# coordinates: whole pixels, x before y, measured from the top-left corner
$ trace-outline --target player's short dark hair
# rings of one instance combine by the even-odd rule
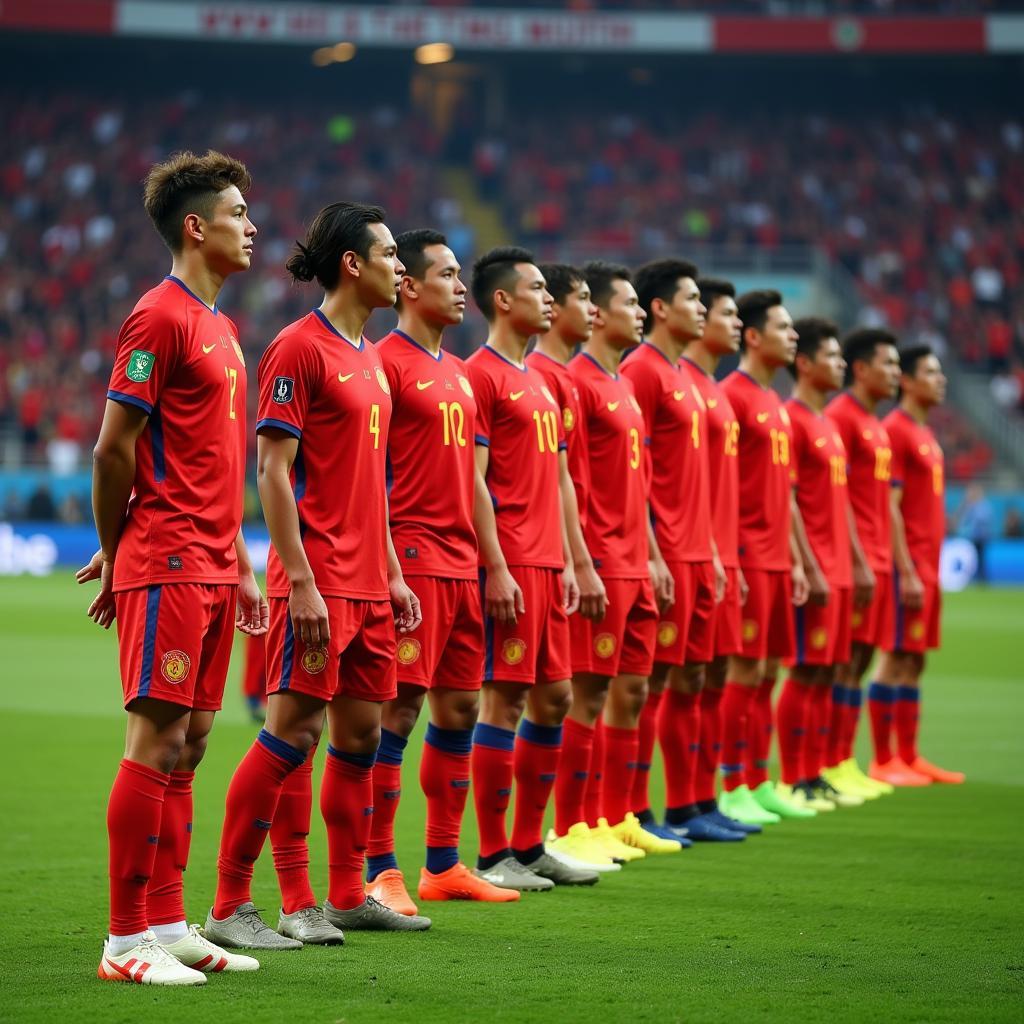
[[[654,324],[651,307],[654,299],[660,299],[666,302],[671,302],[682,278],[688,277],[696,281],[698,276],[698,268],[690,261],[674,258],[666,258],[648,262],[637,269],[634,273],[634,282],[638,295],[639,303],[647,315],[644,325],[644,332],[648,333]]]
[[[697,279],[697,285],[701,295],[701,300],[709,312],[718,298],[727,297],[735,299],[736,291],[733,283],[723,279],[705,277]]]
[[[582,269],[583,275],[590,288],[592,301],[601,308],[606,308],[614,293],[614,281],[619,280],[631,282],[632,278],[628,267],[604,261],[597,260],[587,262]]]
[[[492,321],[495,315],[494,292],[499,289],[508,290],[513,289],[519,276],[515,269],[516,265],[524,263],[536,264],[534,254],[525,248],[514,246],[501,246],[492,249],[480,257],[473,265],[471,280],[471,290],[474,300],[481,312],[488,321]]]
[[[871,327],[861,327],[850,331],[842,341],[843,356],[847,364],[846,383],[851,384],[854,378],[853,370],[855,362],[870,362],[874,357],[878,347],[885,345],[897,347],[897,339],[893,333],[883,328]]]
[[[934,354],[934,349],[928,344],[916,344],[899,350],[899,356],[901,373],[911,377],[915,375],[919,365],[922,360]]]
[[[421,281],[430,265],[425,253],[426,248],[436,245],[449,245],[446,236],[440,232],[427,227],[405,231],[396,236],[397,254],[408,275]]]
[[[823,342],[830,338],[839,338],[839,327],[833,322],[825,318],[811,316],[797,319],[793,325],[798,335],[797,344],[797,355],[803,355],[812,360],[814,359]],[[787,365],[792,377],[797,378],[796,359],[792,363]]]
[[[324,289],[330,291],[339,283],[341,259],[346,252],[354,252],[364,259],[368,256],[375,237],[369,229],[370,224],[384,223],[386,215],[381,207],[351,202],[336,202],[322,209],[314,218],[308,229],[305,243],[296,242],[296,249],[286,262],[286,269],[296,281],[310,282],[315,278]]]
[[[146,177],[144,189],[144,207],[160,235],[173,254],[182,251],[183,218],[192,212],[208,220],[212,215],[220,192],[234,184],[243,195],[251,186],[251,176],[243,163],[234,158],[211,149],[202,157],[188,150],[176,153],[167,160],[153,166]]]
[[[569,294],[586,281],[584,274],[579,268],[566,264],[544,263],[538,265],[545,279],[547,290],[552,296],[555,303],[562,305]]]
[[[759,331],[763,330],[767,320],[768,311],[772,308],[783,305],[783,297],[779,291],[772,289],[757,289],[745,293],[737,298],[738,315],[742,323],[744,331],[748,328],[753,328]]]

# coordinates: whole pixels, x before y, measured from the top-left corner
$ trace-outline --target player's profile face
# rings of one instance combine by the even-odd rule
[[[846,366],[838,339],[834,338],[826,338],[819,344],[812,366],[813,370],[812,383],[819,391],[832,391],[840,389],[843,384]]]
[[[695,281],[689,277],[684,277],[679,280],[671,302],[666,307],[667,324],[673,336],[686,343],[700,338],[704,335],[707,311],[700,298],[700,293]]]
[[[707,310],[704,332],[702,338],[709,351],[716,355],[724,355],[733,354],[739,351],[742,333],[742,322],[739,317],[737,304],[732,296],[720,296],[712,304],[711,308]]]
[[[771,307],[767,312],[765,324],[761,332],[760,355],[767,365],[780,366],[792,364],[795,358],[798,336],[793,327],[793,320],[786,308],[782,305]]]
[[[406,270],[397,255],[397,245],[387,225],[380,223],[368,225],[368,229],[373,237],[373,241],[369,248],[368,256],[360,261],[359,281],[361,294],[371,308],[391,306],[395,304],[402,276]]]
[[[424,256],[429,262],[422,279],[415,282],[417,309],[422,316],[436,323],[448,326],[460,324],[464,318],[467,288],[459,276],[461,267],[452,250],[446,244],[430,245],[424,251]]]
[[[203,237],[203,252],[205,260],[211,268],[225,275],[249,268],[252,257],[253,239],[258,231],[248,216],[248,208],[237,186],[231,185],[218,194],[213,210],[209,218],[198,217]]]
[[[911,395],[926,407],[942,404],[945,400],[947,379],[942,370],[940,361],[933,353],[918,360],[913,376],[904,376],[901,381],[903,391]]]
[[[882,344],[875,347],[874,355],[866,365],[865,384],[870,394],[878,400],[890,399],[895,397],[899,388],[900,374],[898,351],[894,345]]]
[[[601,310],[606,339],[615,347],[626,348],[639,343],[643,337],[643,326],[647,315],[641,306],[635,289],[631,282],[617,279],[612,282],[612,294],[608,301],[607,307]]]
[[[565,339],[577,343],[586,342],[591,336],[597,308],[592,301],[589,286],[586,282],[576,282],[574,286],[557,307],[557,317],[560,331]]]
[[[518,276],[512,291],[506,293],[509,297],[509,314],[513,325],[517,332],[526,335],[544,332],[550,329],[553,299],[546,287],[545,279],[539,268],[531,263],[521,263],[514,266]]]

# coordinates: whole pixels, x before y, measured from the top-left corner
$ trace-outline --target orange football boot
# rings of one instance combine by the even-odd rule
[[[961,784],[965,782],[965,773],[947,770],[932,764],[924,758],[919,755],[908,766],[915,772],[931,779],[935,782],[947,784]]]
[[[917,773],[898,757],[894,757],[880,766],[875,760],[870,763],[868,774],[870,778],[898,787],[918,787],[930,785],[933,781],[930,777]]]
[[[411,899],[406,889],[402,872],[397,869],[387,869],[376,876],[374,880],[366,884],[365,889],[367,895],[371,896],[395,912],[410,917],[417,915],[417,908]]]
[[[460,862],[440,873],[432,873],[425,868],[421,869],[418,893],[420,899],[430,901],[463,900],[498,903],[519,901],[521,895],[519,891],[499,887],[475,875],[464,864]]]

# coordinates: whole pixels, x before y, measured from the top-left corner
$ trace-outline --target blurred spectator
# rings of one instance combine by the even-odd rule
[[[56,518],[56,507],[51,493],[45,485],[40,485],[29,498],[26,509],[26,518],[33,521],[50,522]]]
[[[994,515],[992,507],[980,484],[971,484],[966,488],[963,501],[956,515],[958,533],[972,542],[977,550],[978,556],[978,577],[981,582],[985,582],[985,549],[988,542],[993,538]]]
[[[1002,534],[1005,538],[1014,539],[1024,538],[1024,520],[1018,507],[1014,505],[1009,505],[1006,510],[1004,518]]]

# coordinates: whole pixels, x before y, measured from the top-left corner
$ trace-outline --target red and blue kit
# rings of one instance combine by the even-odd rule
[[[339,693],[376,702],[394,698],[396,690],[394,667],[395,640],[386,573],[386,457],[392,406],[389,383],[376,348],[363,338],[356,344],[343,337],[318,309],[282,330],[267,349],[259,365],[259,433],[277,431],[299,440],[291,475],[303,545],[318,589],[328,606],[331,634],[329,646],[308,647],[294,635],[288,609],[289,581],[275,549],[270,547],[267,577],[272,619],[268,636],[268,693],[291,689],[328,700]]]
[[[898,574],[894,572],[892,593],[895,615],[894,641],[887,649],[922,653],[939,646],[941,601],[939,566],[942,543],[945,534],[944,455],[930,427],[919,423],[902,409],[895,409],[883,421],[888,433],[892,450],[892,486],[902,488],[901,510],[909,553],[924,589],[923,606],[915,610],[905,608],[900,602]]]
[[[827,414],[835,423],[846,450],[849,496],[858,535],[865,557],[878,582],[871,606],[861,609],[856,607],[852,613],[852,641],[874,646],[887,646],[892,640],[894,625],[894,609],[890,586],[884,585],[892,576],[891,511],[892,449],[886,427],[875,415],[867,411],[853,395],[847,392],[836,397],[827,407]]]
[[[149,419],[135,446],[136,470],[131,499],[115,558],[114,583],[124,704],[145,695],[202,710],[219,709],[232,641],[238,571],[234,545],[241,523],[244,479],[246,370],[234,323],[223,313],[207,306],[177,278],[169,277],[144,295],[121,328],[107,398],[142,410]]]
[[[789,416],[775,391],[762,386],[742,370],[728,375],[722,386],[732,406],[739,426],[738,449],[739,490],[739,559],[750,591],[743,612],[742,630],[743,656],[750,658],[790,658],[795,654],[790,550],[792,437]]]
[[[622,372],[633,383],[649,439],[650,508],[657,542],[675,581],[676,601],[662,615],[658,630],[656,660],[670,664],[710,661],[713,655],[715,601],[712,562],[712,529],[706,404],[687,371],[648,342],[643,342],[625,361]]]
[[[392,538],[404,573],[419,598],[424,619],[418,629],[398,639],[396,658],[399,681],[428,688],[433,685],[462,689],[478,689],[482,678],[484,634],[478,579],[478,548],[473,524],[476,406],[468,371],[463,361],[441,349],[436,356],[402,331],[394,330],[376,345],[391,390],[392,410],[388,443],[388,503]]]
[[[485,344],[465,361],[478,410],[474,442],[489,449],[486,483],[494,506],[499,542],[510,570],[523,591],[526,610],[514,625],[506,626],[490,620],[485,623],[486,635],[484,679],[531,683],[556,681],[569,678],[571,671],[568,618],[562,606],[560,574],[564,567],[559,484],[559,452],[566,449],[561,409],[542,375],[532,367],[516,365]]]
[[[790,416],[792,432],[792,474],[799,508],[810,547],[830,589],[829,601],[823,607],[810,603],[795,609],[796,664],[829,665],[848,662],[850,656],[852,599],[852,562],[847,518],[848,496],[845,449],[836,426],[826,415],[818,414],[795,398],[784,405]]]
[[[649,576],[646,525],[647,503],[645,460],[646,427],[631,382],[623,374],[612,375],[587,353],[580,353],[568,366],[579,396],[579,418],[576,425],[577,443],[569,464],[574,479],[588,479],[590,487],[578,497],[586,512],[584,533],[587,545],[609,597],[605,616],[599,623],[575,615],[571,621],[573,669],[612,677],[620,672],[647,676],[652,669],[657,619],[657,609]]]

